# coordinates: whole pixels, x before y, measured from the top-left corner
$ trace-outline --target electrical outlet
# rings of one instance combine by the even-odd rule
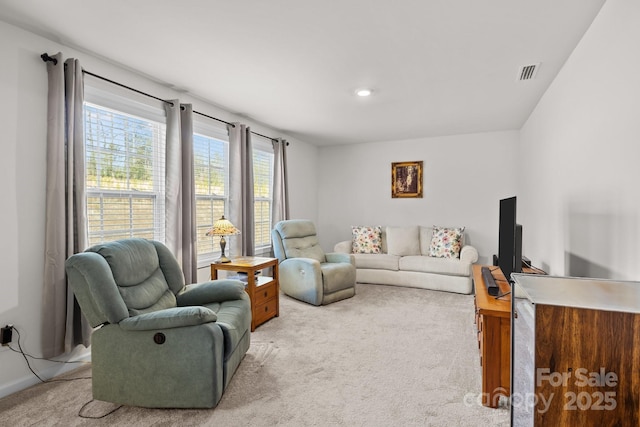
[[[0,331],[0,344],[3,346],[7,346],[12,340],[13,325],[8,325],[6,326],[1,328]]]

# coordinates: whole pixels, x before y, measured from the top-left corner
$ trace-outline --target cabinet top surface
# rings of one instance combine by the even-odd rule
[[[522,293],[523,297],[536,304],[541,304],[623,312],[640,313],[640,282],[620,281],[600,279],[518,274],[513,274],[512,277],[515,281],[515,285]]]
[[[227,263],[213,263],[212,267],[220,269],[228,269],[234,267],[254,267],[261,266],[267,264],[276,264],[277,258],[260,257],[248,256],[242,257],[236,257],[231,259],[231,262]]]
[[[511,309],[511,299],[509,293],[510,288],[501,270],[496,267],[491,267],[492,273],[497,284],[500,288],[500,292],[505,297],[498,298],[489,295],[482,276],[481,271],[482,265],[473,265],[473,275],[475,290],[476,305],[482,314],[492,313],[492,314],[504,317],[508,317]]]

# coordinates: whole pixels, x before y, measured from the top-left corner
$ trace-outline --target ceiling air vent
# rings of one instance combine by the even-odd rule
[[[540,63],[536,63],[538,64],[533,64],[529,65],[521,66],[518,72],[518,75],[517,80],[522,81],[530,80],[535,78],[536,75],[540,65]]]

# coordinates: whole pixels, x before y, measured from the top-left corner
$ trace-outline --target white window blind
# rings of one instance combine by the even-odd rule
[[[211,228],[214,222],[226,213],[226,209],[228,198],[228,142],[221,139],[198,133],[194,133],[194,171],[196,202],[197,253],[200,260],[205,261],[214,258],[219,250],[219,237],[212,237],[206,236],[206,231]]]
[[[84,110],[85,118],[85,144],[88,234],[90,245],[130,237],[149,238],[164,241],[164,183],[165,123],[152,120],[100,105],[86,102]]]
[[[271,144],[254,144],[253,157],[254,189],[254,227],[255,249],[256,253],[262,252],[271,246],[271,209],[273,194],[273,169],[274,157]]]
[[[150,238],[164,242],[165,164],[165,113],[162,106],[119,89],[98,82],[85,86],[85,142],[86,146],[88,230],[90,245],[130,237]],[[229,179],[228,136],[225,126],[194,118],[194,170],[196,201],[197,255],[201,267],[219,255],[219,238],[206,236],[206,232],[223,214],[229,216],[228,207]],[[255,140],[253,153],[255,217],[254,229],[256,253],[263,253],[270,248],[273,165],[273,151],[270,143]]]

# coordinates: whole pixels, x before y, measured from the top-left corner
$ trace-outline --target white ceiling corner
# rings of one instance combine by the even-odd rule
[[[281,0],[189,0],[180,2],[169,0],[111,0],[107,2],[80,0],[0,0],[0,19],[132,69],[218,105],[306,141],[318,144],[345,144],[515,129],[520,128],[594,19],[605,0],[488,0],[480,2],[473,0],[351,0],[342,2]],[[542,64],[533,79],[522,83],[513,78],[523,65]],[[374,87],[375,95],[360,99],[353,92],[359,87]]]

